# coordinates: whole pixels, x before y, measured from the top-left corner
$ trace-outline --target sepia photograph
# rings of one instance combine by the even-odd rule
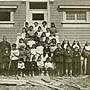
[[[0,0],[0,90],[90,90],[90,0]]]

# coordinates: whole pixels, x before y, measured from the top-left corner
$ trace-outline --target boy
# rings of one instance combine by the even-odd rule
[[[11,75],[15,75],[16,76],[17,75],[18,63],[19,55],[19,51],[16,47],[16,44],[12,44],[12,48],[10,57],[11,61],[11,66],[10,67],[11,71]]]

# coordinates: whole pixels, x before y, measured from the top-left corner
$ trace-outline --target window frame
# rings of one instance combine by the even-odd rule
[[[68,10],[63,10],[63,22],[66,22],[71,23],[69,22],[73,23],[77,22],[75,23],[80,23],[81,22],[82,23],[89,22],[89,11],[88,10],[76,9],[78,10],[74,9],[76,10],[72,9],[74,10],[70,9]],[[77,20],[77,14],[75,14],[75,20],[67,20],[66,17],[66,12],[70,12],[68,11],[72,12],[70,11],[76,11],[77,12],[81,11],[82,12],[86,12],[86,20]]]
[[[4,11],[9,12],[10,12],[10,21],[0,21],[0,23],[8,23],[12,22],[13,24],[13,21],[14,11],[10,10],[0,10],[0,12],[6,12]]]

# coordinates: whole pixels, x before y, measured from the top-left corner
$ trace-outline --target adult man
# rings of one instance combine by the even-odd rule
[[[10,56],[11,48],[10,44],[7,40],[7,37],[5,36],[3,36],[3,41],[0,42],[0,59],[1,57],[0,62],[0,69],[2,74],[7,75],[8,74],[9,66]]]

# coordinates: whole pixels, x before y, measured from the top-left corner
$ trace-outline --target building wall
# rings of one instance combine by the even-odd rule
[[[1,40],[3,35],[7,35],[8,40],[12,43],[16,41],[16,39],[17,33],[21,32],[21,30],[23,26],[26,19],[26,9],[25,2],[17,1],[19,2],[15,1],[0,1],[0,5],[4,5],[2,6],[7,5],[14,5],[19,7],[15,10],[14,15],[14,21],[15,23],[12,29],[12,27],[6,28],[2,27],[2,29],[0,26],[0,42]]]
[[[54,0],[54,2],[52,3],[50,3],[50,20],[51,22],[55,22],[57,29],[59,33],[61,43],[64,39],[68,39],[70,42],[70,43],[74,42],[72,41],[76,39],[80,41],[81,45],[85,45],[83,44],[88,40],[90,40],[90,27],[84,27],[86,28],[78,27],[63,27],[62,23],[63,19],[63,14],[62,10],[58,10],[58,5],[90,5],[90,0]]]

